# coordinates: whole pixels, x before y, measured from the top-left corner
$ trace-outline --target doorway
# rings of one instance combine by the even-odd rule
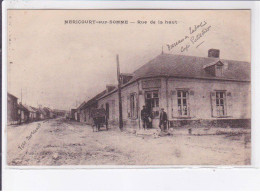
[[[157,91],[147,91],[149,92],[145,92],[145,103],[147,110],[148,113],[150,118],[151,118],[151,122],[149,122],[148,128],[151,128],[156,125],[159,115],[159,92]]]

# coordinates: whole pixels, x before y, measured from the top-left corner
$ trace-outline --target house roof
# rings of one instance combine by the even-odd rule
[[[95,96],[83,104],[82,105],[80,108],[81,109],[83,109],[89,106],[90,106],[96,102],[96,100],[106,94],[106,90],[103,91],[99,93]]]
[[[50,108],[46,107],[45,107],[43,109],[46,113],[46,111],[49,112],[53,112]]]
[[[29,111],[25,106],[20,103],[18,105],[18,109],[29,112]]]
[[[77,109],[78,110],[80,110],[86,103],[84,100],[79,106]]]
[[[8,92],[8,96],[13,97],[11,98],[19,99],[17,97],[9,93]]]
[[[128,74],[134,76],[128,82],[122,85],[123,87],[142,78],[157,77],[165,76],[170,77],[186,78],[209,79],[222,80],[245,81],[251,81],[251,68],[250,63],[242,61],[228,60],[210,57],[201,57],[184,55],[166,54],[160,54],[155,58],[145,64],[138,69],[132,74]],[[219,62],[227,66],[223,72],[223,76],[217,77],[211,74],[207,71],[205,71],[205,67],[207,67],[218,63]],[[84,108],[88,106],[97,100],[109,95],[117,91],[118,87],[117,87],[109,92],[103,91],[87,102],[83,102],[79,108]]]
[[[232,80],[243,81],[250,81],[250,63],[246,62],[230,60],[226,60],[217,58],[207,57],[202,57],[181,55],[169,54],[161,54],[144,65],[138,69],[133,73],[133,78],[129,81],[131,82],[141,78],[157,76],[169,76],[180,77],[210,79]],[[205,71],[204,66],[216,63],[220,61],[224,64],[228,64],[227,67],[223,73],[223,76],[219,77],[216,77]]]
[[[38,109],[41,114],[46,115],[47,115],[47,112],[42,108],[40,108]]]
[[[122,85],[123,87],[142,78],[157,77],[163,76],[185,78],[210,79],[224,80],[245,81],[250,81],[251,75],[251,70],[250,63],[241,61],[228,60],[210,57],[202,57],[182,55],[168,54],[160,54],[155,58],[145,64],[135,71],[132,75],[133,75],[132,79],[128,82]],[[204,70],[205,67],[213,65],[219,62],[226,64],[226,68],[223,72],[223,76],[217,77]],[[99,97],[100,98],[107,96],[117,91],[117,86],[115,89]]]
[[[29,112],[36,112],[33,108],[27,105],[23,104],[22,106],[26,108]]]
[[[40,112],[38,108],[34,107],[31,106],[32,109],[36,112]]]

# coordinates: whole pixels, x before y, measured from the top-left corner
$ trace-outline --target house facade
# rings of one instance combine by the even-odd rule
[[[121,89],[123,120],[125,126],[136,127],[140,128],[142,124],[140,114],[142,107],[146,106],[152,118],[152,128],[158,128],[159,122],[159,112],[161,108],[164,108],[168,116],[170,126],[182,126],[187,124],[200,125],[222,125],[237,126],[241,125],[250,126],[251,111],[250,109],[251,105],[250,96],[251,91],[250,80],[250,63],[238,61],[219,59],[220,50],[214,49],[208,50],[208,57],[200,57],[179,55],[167,54],[161,54],[138,69],[131,75],[121,77],[122,84]],[[94,99],[98,107],[106,108],[109,120],[109,124],[113,124],[117,125],[119,121],[119,109],[118,94],[117,87]]]
[[[20,103],[19,103],[18,107],[19,123],[24,123],[29,122],[30,117],[30,113],[28,109],[23,105]]]
[[[107,86],[107,90],[103,91],[99,93],[94,97],[88,101],[86,102],[84,101],[77,109],[77,113],[78,113],[76,117],[77,117],[78,121],[81,122],[89,124],[93,124],[93,120],[91,116],[91,114],[92,110],[98,108],[98,103],[97,99],[98,99],[109,91],[108,89],[111,89],[112,91],[112,87],[114,89],[116,88],[114,87]]]
[[[70,119],[72,120],[76,120],[75,115],[75,114],[77,110],[75,109],[71,109],[70,114]]]
[[[15,124],[19,121],[18,108],[18,98],[13,95],[9,93],[8,92],[7,99],[8,97],[7,110],[8,108],[7,115],[7,124]]]
[[[30,122],[38,120],[37,119],[37,111],[32,107],[28,105],[23,104],[22,106],[26,109],[29,113],[28,121]]]
[[[42,107],[36,108],[35,107],[20,103],[18,103],[18,98],[13,95],[9,93],[7,93],[8,100],[7,105],[7,123],[8,125],[13,124],[18,124],[36,121],[42,120],[44,119],[55,118],[56,115],[54,111],[47,107],[41,108]],[[64,111],[62,113],[64,116]]]

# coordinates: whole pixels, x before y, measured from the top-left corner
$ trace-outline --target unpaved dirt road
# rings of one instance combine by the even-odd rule
[[[109,131],[93,132],[90,126],[72,121],[68,121],[62,118],[48,120],[25,124],[18,126],[8,126],[7,133],[7,159],[8,165],[21,166],[30,166],[49,165],[53,166],[66,165],[246,165],[250,164],[250,143],[245,143],[246,136],[244,134],[228,136],[226,135],[210,135],[198,136],[185,134],[183,135],[177,134],[170,136],[155,138],[151,136],[140,137],[130,133],[111,129]]]

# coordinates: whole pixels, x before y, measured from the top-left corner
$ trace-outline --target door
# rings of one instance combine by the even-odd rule
[[[145,93],[145,102],[148,112],[152,119],[152,122],[151,122],[149,127],[151,128],[156,126],[158,125],[159,111],[159,92],[157,91],[150,91]]]

